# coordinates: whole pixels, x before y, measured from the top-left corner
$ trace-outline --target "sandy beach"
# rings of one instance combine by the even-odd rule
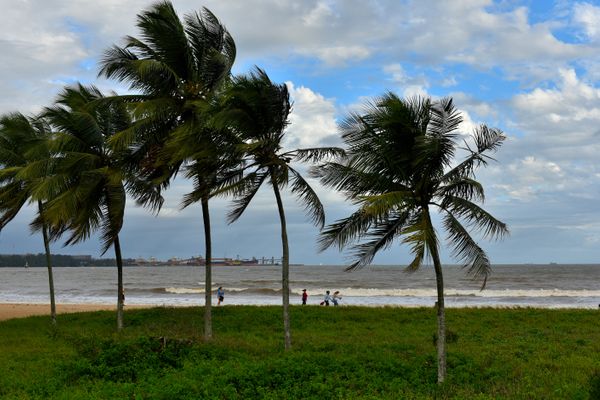
[[[0,321],[15,318],[20,318],[37,315],[50,315],[50,306],[47,304],[27,304],[5,303],[0,305]],[[117,306],[104,304],[57,304],[57,313],[59,314],[81,312],[105,310],[115,310]],[[150,307],[150,306],[134,305],[136,306],[126,306],[126,309]]]

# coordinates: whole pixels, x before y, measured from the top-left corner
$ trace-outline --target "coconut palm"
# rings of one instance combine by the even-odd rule
[[[341,150],[334,148],[318,148],[286,151],[282,149],[285,130],[289,123],[288,119],[291,109],[289,93],[285,84],[274,84],[263,70],[257,68],[247,75],[235,77],[225,97],[224,110],[214,119],[222,121],[238,134],[242,143],[239,147],[246,157],[244,168],[249,173],[234,188],[233,192],[237,195],[232,211],[228,215],[229,222],[234,222],[242,215],[264,182],[268,181],[275,197],[281,225],[282,259],[282,293],[285,349],[291,348],[291,338],[289,308],[289,247],[285,212],[281,195],[281,189],[289,185],[292,193],[300,199],[313,223],[321,227],[324,223],[324,210],[318,196],[299,171],[289,164],[293,161],[314,161],[330,155],[341,154]]]
[[[31,194],[32,186],[43,176],[48,158],[48,149],[47,145],[51,129],[43,118],[27,117],[20,113],[12,113],[0,117],[0,230],[4,228],[19,212],[25,204],[31,201]],[[41,227],[44,243],[49,284],[51,318],[53,325],[56,325],[56,307],[53,274],[51,259],[49,234],[47,225],[42,222]],[[43,212],[44,204],[42,200],[37,200],[38,216]],[[31,167],[35,164],[34,174],[23,174],[24,170],[27,166]]]
[[[130,123],[130,116],[123,104],[116,101],[106,102],[101,92],[95,87],[86,87],[79,85],[63,89],[54,106],[46,109],[45,116],[55,130],[51,146],[53,154],[50,174],[33,189],[33,197],[48,199],[41,220],[46,221],[57,231],[68,235],[66,245],[74,244],[87,239],[96,231],[100,229],[103,253],[113,246],[117,265],[117,330],[123,329],[123,267],[119,234],[123,225],[127,191],[150,208],[158,209],[163,199],[137,178],[136,172],[126,161],[130,154],[124,151],[115,151],[108,146],[108,141],[112,135],[127,128]]]
[[[212,137],[217,133],[203,128],[203,123],[214,98],[220,91],[229,78],[236,52],[234,41],[226,29],[208,9],[187,14],[182,22],[169,1],[160,2],[138,15],[137,25],[141,32],[140,38],[126,36],[124,47],[114,46],[106,52],[101,62],[100,74],[129,84],[131,89],[138,93],[121,97],[129,103],[134,116],[134,124],[111,138],[113,145],[132,149],[132,161],[144,167],[148,181],[167,187],[172,178],[187,159],[176,159],[172,156],[165,157],[164,147],[168,140],[174,136],[187,138],[199,135],[204,136],[200,142],[209,144],[204,151],[190,151],[198,157],[207,157],[207,162],[200,162],[203,168],[193,168],[187,172],[203,170],[195,179],[202,180],[206,173],[215,176],[219,174],[216,170],[207,171],[207,167],[221,168],[214,163],[220,156],[207,150],[219,140]],[[211,310],[212,296],[210,219],[208,203],[210,189],[195,187],[194,193],[204,192],[202,206],[205,236],[205,296],[204,335],[207,340],[212,337],[212,323]]]
[[[456,146],[461,136],[456,132],[462,120],[451,99],[444,99],[434,102],[425,98],[401,99],[389,92],[382,97],[366,105],[362,113],[351,113],[340,125],[342,137],[348,148],[346,157],[323,165],[313,171],[325,185],[342,191],[359,208],[353,214],[330,225],[323,231],[320,242],[323,249],[333,246],[341,248],[353,244],[356,260],[348,268],[353,269],[369,264],[377,252],[390,246],[396,238],[409,246],[414,258],[407,269],[417,270],[428,255],[433,262],[437,285],[437,314],[438,326],[437,339],[438,382],[444,382],[446,371],[444,285],[439,250],[438,232],[432,221],[432,212],[436,211],[440,214],[449,245],[453,247],[453,255],[463,262],[469,274],[483,280],[483,287],[491,270],[490,260],[484,251],[470,234],[469,228],[483,237],[496,238],[509,233],[506,226],[475,203],[484,201],[484,188],[475,179],[476,168],[487,164],[490,159],[488,153],[496,151],[504,139],[503,132],[480,125],[470,137],[471,144],[461,149]],[[462,150],[467,157],[455,164],[456,150]]]

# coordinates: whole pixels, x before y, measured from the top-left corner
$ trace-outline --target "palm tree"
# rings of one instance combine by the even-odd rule
[[[241,216],[265,181],[270,183],[276,200],[281,226],[282,258],[282,286],[284,333],[285,349],[291,349],[291,338],[289,308],[289,247],[285,212],[280,189],[290,184],[292,193],[298,196],[314,224],[322,227],[324,223],[324,211],[321,202],[313,189],[297,170],[290,165],[292,160],[303,161],[315,161],[330,155],[342,154],[339,148],[317,148],[288,151],[281,150],[291,108],[289,93],[285,84],[274,84],[263,70],[257,68],[248,75],[235,77],[225,97],[224,110],[215,118],[227,125],[240,135],[242,152],[246,155],[245,170],[250,171],[232,190],[237,196],[232,210],[228,216],[229,222],[233,222]]]
[[[46,109],[45,116],[56,131],[51,145],[52,155],[50,174],[33,189],[33,198],[48,198],[41,220],[46,221],[59,233],[68,232],[67,245],[74,244],[89,238],[92,233],[99,229],[101,233],[103,254],[112,246],[115,252],[118,279],[117,296],[117,330],[123,329],[123,267],[119,234],[122,228],[126,201],[126,192],[144,201],[146,206],[157,210],[163,199],[146,187],[126,161],[130,154],[124,151],[115,151],[108,146],[110,136],[127,128],[130,123],[130,116],[123,104],[116,101],[106,102],[101,92],[95,87],[85,87],[80,84],[74,87],[65,88],[58,98],[55,106]]]
[[[131,89],[139,93],[120,97],[129,102],[134,116],[134,124],[116,135],[111,140],[115,145],[132,149],[132,160],[145,167],[148,180],[165,188],[186,159],[175,159],[171,156],[164,156],[164,145],[175,136],[203,135],[202,143],[214,143],[213,136],[218,133],[203,128],[203,123],[207,116],[207,109],[229,79],[236,52],[235,43],[227,30],[209,10],[204,8],[201,13],[188,13],[182,22],[169,1],[162,1],[138,15],[137,25],[141,32],[141,38],[126,36],[124,47],[114,46],[106,52],[102,61],[100,74],[129,84]],[[204,192],[201,198],[205,236],[205,300],[204,335],[206,340],[212,339],[212,323],[211,310],[212,298],[210,218],[208,203],[210,189],[204,188],[200,191],[196,185],[194,193]],[[213,163],[220,158],[218,154],[211,154],[209,145],[203,152],[191,151],[199,157],[206,157],[209,161],[200,163],[204,167],[187,170],[201,172],[194,177],[201,181],[205,174],[218,175],[216,170],[206,171],[207,167],[221,168]]]
[[[487,154],[498,149],[504,139],[503,132],[480,125],[471,136],[472,144],[461,149],[466,155],[465,159],[455,164],[457,141],[460,137],[456,131],[463,118],[448,98],[435,102],[422,98],[404,100],[389,92],[372,103],[368,103],[362,113],[351,113],[341,124],[342,137],[348,147],[347,156],[323,165],[313,171],[325,185],[342,191],[359,208],[353,214],[330,225],[323,231],[320,241],[323,250],[333,245],[341,248],[354,243],[356,261],[347,268],[352,269],[369,264],[377,252],[390,246],[396,237],[409,246],[414,258],[407,269],[412,271],[420,267],[427,255],[433,261],[437,286],[437,317],[438,323],[437,342],[438,382],[443,382],[446,376],[445,317],[443,275],[439,252],[438,234],[432,222],[432,211],[436,210],[441,214],[448,241],[453,248],[453,255],[461,261],[473,277],[483,279],[482,290],[491,271],[490,259],[466,228],[474,229],[480,236],[489,238],[500,237],[508,233],[506,226],[475,203],[484,201],[484,189],[475,179],[475,168],[486,165],[491,158]]]
[[[31,193],[32,187],[43,175],[48,156],[47,144],[50,134],[50,128],[44,119],[27,117],[19,113],[13,113],[0,117],[0,164],[2,168],[0,172],[0,230],[4,228],[18,213],[25,204],[31,200]],[[43,236],[48,274],[50,298],[50,307],[52,324],[56,326],[56,307],[53,274],[51,259],[49,231],[46,224],[42,222],[41,227]],[[31,167],[34,163],[36,173],[27,175],[22,172],[27,166]],[[42,200],[37,200],[38,216],[43,213],[44,204]]]

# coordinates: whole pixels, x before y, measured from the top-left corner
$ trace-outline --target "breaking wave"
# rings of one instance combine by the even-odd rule
[[[225,294],[238,293],[250,294],[261,295],[275,295],[281,293],[281,289],[259,288],[229,288],[225,288]],[[177,294],[201,294],[205,293],[204,288],[192,288],[178,287],[180,288],[172,287],[167,287],[169,288],[164,288],[164,292],[168,293]],[[213,291],[216,293],[217,288],[213,288]]]
[[[483,290],[473,289],[445,289],[444,293],[446,297],[482,297],[487,298],[510,297],[529,297],[533,298],[554,297],[600,297],[600,290],[574,290],[552,289],[505,289],[499,290],[487,289]],[[345,289],[338,289],[342,295],[353,297],[436,297],[437,293],[436,289],[387,289],[365,288],[347,288]],[[318,293],[324,293],[326,289],[316,290],[313,289],[313,294]],[[301,294],[302,290],[293,290],[293,294]]]
[[[494,298],[513,298],[526,297],[533,298],[556,297],[580,297],[584,298],[593,297],[600,297],[600,290],[574,290],[552,289],[504,289],[500,290],[488,289],[482,291],[477,289],[445,289],[445,297],[471,297]],[[347,288],[339,290],[342,296],[355,297],[436,297],[437,293],[435,289],[387,289],[365,288]],[[225,288],[225,294],[268,295],[281,295],[281,289],[265,288]],[[204,288],[169,287],[163,289],[165,293],[180,294],[204,294]],[[334,291],[331,289],[317,288],[309,288],[308,292],[310,296],[319,296],[325,293],[326,290]],[[289,292],[294,295],[302,295],[302,289],[298,288],[293,288]]]

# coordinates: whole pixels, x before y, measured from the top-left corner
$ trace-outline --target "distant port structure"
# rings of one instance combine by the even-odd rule
[[[273,256],[269,257],[262,257],[240,258],[239,256],[235,258],[230,258],[226,257],[222,258],[211,258],[211,265],[216,266],[248,266],[271,265],[281,265],[281,258],[277,258]],[[184,258],[173,257],[165,261],[151,257],[147,259],[140,257],[134,260],[133,265],[144,266],[206,266],[206,261],[201,255],[196,257]]]

